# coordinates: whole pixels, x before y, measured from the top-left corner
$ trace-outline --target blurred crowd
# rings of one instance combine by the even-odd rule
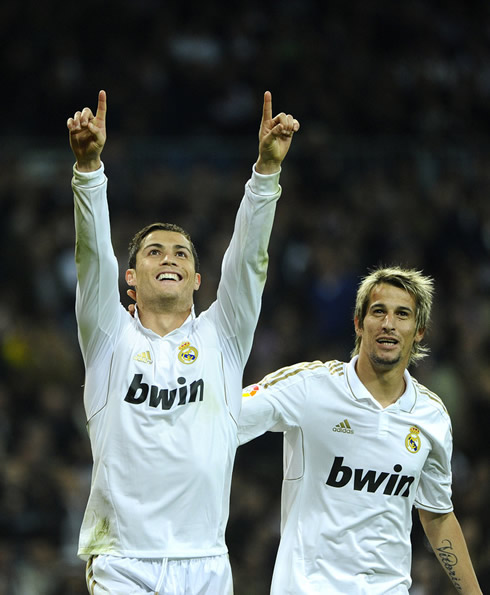
[[[292,112],[302,123],[280,177],[283,188],[270,245],[270,268],[261,317],[243,383],[255,382],[274,369],[304,360],[349,359],[354,340],[352,315],[357,283],[370,267],[383,263],[419,268],[435,278],[436,292],[432,326],[426,338],[432,354],[411,373],[443,398],[452,416],[454,433],[453,498],[483,590],[490,590],[490,444],[487,436],[490,408],[490,7],[482,0],[469,3],[415,0],[405,4],[368,0],[322,2],[315,0],[250,1],[225,9],[221,3],[166,3],[150,0],[76,4],[57,1],[15,3],[9,0],[0,7],[3,141],[0,145],[0,239],[4,283],[0,296],[0,595],[76,595],[86,593],[83,564],[76,556],[78,533],[90,483],[91,456],[82,402],[83,368],[78,347],[74,314],[75,288],[73,210],[70,185],[72,161],[64,122],[75,110],[95,105],[99,88],[108,91],[108,142],[103,155],[108,177],[114,248],[124,273],[128,239],[148,221],[169,220],[190,230],[202,262],[203,284],[197,295],[197,310],[207,307],[215,295],[222,256],[231,235],[234,216],[255,157],[263,91],[272,90],[274,111]],[[227,538],[234,572],[236,595],[267,595],[278,541],[282,460],[282,437],[271,433],[238,449]],[[450,594],[452,588],[426,542],[415,517],[412,595]]]

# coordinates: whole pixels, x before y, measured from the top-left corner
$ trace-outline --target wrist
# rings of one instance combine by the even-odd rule
[[[276,161],[271,159],[270,161],[262,159],[260,154],[255,165],[255,170],[259,173],[265,175],[273,174],[279,172],[281,169],[281,162]]]
[[[101,165],[101,160],[99,156],[95,159],[79,161],[78,159],[75,166],[78,171],[83,172],[91,172],[100,169]]]

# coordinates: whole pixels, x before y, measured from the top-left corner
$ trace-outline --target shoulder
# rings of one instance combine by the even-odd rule
[[[307,362],[302,362],[287,366],[273,372],[264,377],[258,384],[261,388],[269,388],[275,386],[279,387],[286,386],[291,386],[297,383],[315,379],[320,377],[325,378],[342,377],[345,373],[345,363],[335,360],[324,362],[318,360]]]
[[[427,417],[433,419],[434,422],[442,424],[451,428],[451,422],[449,413],[441,397],[423,385],[412,377],[412,381],[416,392],[416,408]]]

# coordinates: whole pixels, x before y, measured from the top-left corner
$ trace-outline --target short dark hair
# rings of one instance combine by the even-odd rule
[[[133,269],[136,267],[136,257],[138,252],[145,237],[154,231],[158,230],[175,232],[181,234],[189,241],[194,261],[195,272],[199,274],[200,265],[198,255],[189,233],[179,226],[172,223],[155,222],[144,227],[137,232],[130,241],[128,249],[129,254],[128,261],[128,268]]]

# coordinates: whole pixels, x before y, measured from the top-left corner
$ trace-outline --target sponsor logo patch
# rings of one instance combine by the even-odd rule
[[[150,364],[152,363],[152,359],[150,351],[145,351],[140,353],[139,353],[134,356],[133,359],[137,361]]]
[[[408,497],[410,493],[410,488],[415,479],[415,476],[401,475],[402,465],[396,463],[393,467],[394,473],[370,469],[366,470],[362,468],[353,468],[344,463],[344,457],[335,456],[326,484],[334,488],[343,488],[348,487],[356,491],[363,491],[369,493],[375,493],[379,490],[383,495]]]
[[[246,387],[242,393],[242,397],[253,397],[259,390],[259,386],[257,385],[251,385],[253,386]]]
[[[184,405],[203,401],[204,397],[204,379],[195,380],[189,383],[185,377],[177,377],[177,383],[179,386],[173,388],[167,387],[161,387],[143,382],[143,374],[135,374],[126,394],[124,401],[133,405],[140,405],[146,402],[150,407],[164,410],[168,410],[174,407],[174,405]]]
[[[337,432],[348,434],[353,434],[354,432],[351,427],[348,420],[344,419],[343,421],[335,425],[332,429],[332,431]]]

